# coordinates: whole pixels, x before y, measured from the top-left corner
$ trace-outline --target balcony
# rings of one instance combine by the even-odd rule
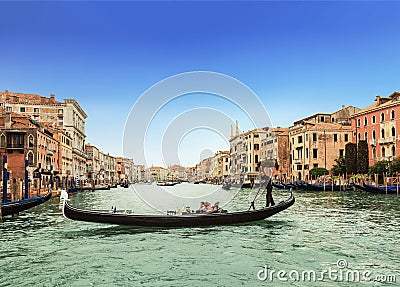
[[[394,136],[390,136],[392,137],[387,137],[378,139],[378,143],[381,144],[394,144],[396,139]]]

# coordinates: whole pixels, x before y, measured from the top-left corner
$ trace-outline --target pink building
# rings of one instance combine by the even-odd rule
[[[378,161],[386,159],[390,161],[393,157],[400,156],[400,138],[399,134],[400,128],[400,92],[394,92],[388,97],[376,96],[375,103],[361,110],[352,116],[353,143],[360,140],[367,140],[369,151],[369,165],[372,166]]]

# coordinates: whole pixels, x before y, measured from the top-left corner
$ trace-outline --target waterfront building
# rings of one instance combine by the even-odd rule
[[[133,165],[133,182],[140,182],[144,180],[145,180],[145,166],[143,165]]]
[[[94,182],[94,184],[96,184],[100,182],[101,178],[100,173],[102,172],[102,168],[100,160],[100,152],[98,148],[88,143],[85,147],[86,159],[87,157],[86,166],[87,178],[90,183]]]
[[[64,130],[56,127],[52,130],[54,134],[54,136],[58,143],[58,159],[59,173],[58,175],[60,179],[60,187],[64,188],[71,187],[73,178],[72,168],[73,164],[72,149],[72,139],[68,133]]]
[[[102,160],[103,164],[102,164],[104,169],[103,174],[104,182],[107,183],[114,183],[116,179],[116,158],[112,156],[108,153],[105,153],[100,151],[100,160]]]
[[[303,180],[307,181],[311,180],[310,174],[310,170],[318,167],[325,168],[330,171],[338,158],[345,155],[345,145],[351,141],[352,137],[352,129],[350,123],[350,118],[353,114],[351,113],[358,110],[353,107],[346,108],[342,107],[342,113],[335,112],[331,114],[325,113],[318,113],[303,119],[297,121],[289,128],[290,154],[291,164],[290,171],[292,180]],[[339,114],[348,115],[348,118],[343,119],[335,118]],[[336,115],[332,120],[332,114]]]
[[[290,179],[289,172],[290,174],[290,160],[289,153],[290,155],[289,144],[289,128],[276,127],[268,129],[265,137],[261,141],[261,158],[263,162],[268,162],[268,164],[262,164],[265,166],[270,166],[273,162],[273,180],[280,182],[285,182]]]
[[[230,155],[229,151],[217,151],[211,161],[211,176],[213,181],[219,184],[219,183],[223,183],[229,175],[230,163]]]
[[[28,171],[31,181],[30,186],[31,194],[37,195],[49,187],[51,174],[52,174],[56,187],[59,182],[59,177],[55,175],[59,174],[59,143],[53,132],[45,128],[41,125],[26,116],[10,112],[5,112],[3,108],[0,113],[0,153],[7,156],[7,163],[11,188],[12,200],[22,199],[22,182],[25,178],[25,160],[28,160]],[[1,162],[3,166],[3,157],[1,157]],[[41,174],[39,178],[39,171]]]
[[[185,170],[187,178],[187,181],[192,182],[196,180],[195,174],[196,172],[196,167],[186,167]]]
[[[236,123],[236,130],[234,135],[232,129],[231,131],[230,145],[231,165],[230,169],[231,179],[236,182],[240,182],[245,180],[247,175],[254,175],[258,174],[261,161],[261,150],[260,148],[261,142],[266,136],[267,128],[258,128],[245,132],[239,133],[238,121]]]
[[[171,166],[168,169],[168,173],[174,181],[187,181],[187,179],[186,168],[182,166],[176,164]]]
[[[85,131],[85,123],[87,116],[76,100],[70,99],[64,99],[64,102],[60,102],[55,99],[55,95],[51,94],[49,98],[34,94],[15,93],[6,91],[0,93],[0,107],[3,107],[7,111],[27,115],[33,120],[39,122],[46,122],[55,123],[55,125],[66,130],[66,131],[72,140],[72,156],[73,160],[72,169],[72,173],[76,179],[84,179],[86,172],[85,140],[86,136]]]
[[[168,170],[162,167],[156,166],[151,166],[145,170],[145,176],[147,181],[152,181],[150,182],[157,181],[166,181],[168,176]]]
[[[400,156],[400,138],[399,134],[400,128],[400,92],[395,91],[387,97],[380,96],[376,96],[375,103],[359,111],[353,115],[351,121],[353,133],[353,142],[357,142],[360,140],[366,140],[368,144],[369,154],[369,165],[372,166],[378,161],[385,160],[390,160],[394,157]]]
[[[207,181],[211,180],[211,163],[212,157],[210,157],[200,161],[196,166],[195,175],[196,173],[196,180],[199,181]]]

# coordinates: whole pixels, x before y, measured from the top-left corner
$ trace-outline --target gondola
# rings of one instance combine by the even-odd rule
[[[143,215],[129,214],[117,212],[98,211],[84,210],[73,207],[68,204],[67,200],[63,200],[63,214],[66,218],[74,220],[99,223],[104,223],[122,225],[146,227],[193,227],[202,226],[225,225],[240,224],[263,220],[292,206],[296,200],[291,192],[290,198],[276,205],[257,210],[253,210],[228,213],[190,213],[182,215]]]
[[[13,215],[41,204],[49,200],[52,196],[52,192],[50,191],[45,195],[21,200],[12,202],[3,203],[1,207],[2,215],[3,216]]]
[[[232,186],[232,184],[230,183],[225,183],[222,185],[222,189],[227,190],[229,190]]]
[[[354,185],[357,189],[372,193],[377,194],[397,194],[398,192],[398,187],[396,186],[376,186],[365,184],[363,185]],[[400,193],[400,189],[399,187],[399,191]]]

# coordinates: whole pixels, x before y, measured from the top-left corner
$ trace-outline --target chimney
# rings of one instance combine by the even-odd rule
[[[345,105],[342,105],[342,110],[346,109],[345,108]]]
[[[381,98],[378,94],[378,97],[377,95],[375,100],[378,106],[381,104]]]
[[[55,102],[55,95],[54,94],[50,94],[50,100],[51,102]]]

